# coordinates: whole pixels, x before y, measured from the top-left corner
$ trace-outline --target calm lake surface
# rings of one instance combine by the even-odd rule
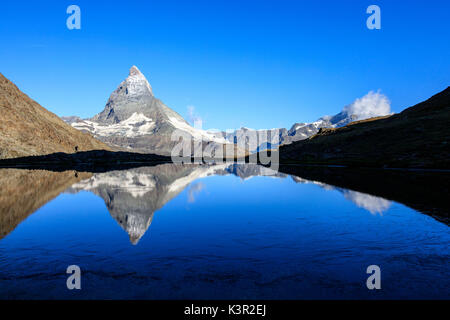
[[[430,212],[438,213],[444,220],[419,211],[394,200],[293,175],[278,173],[256,165],[226,165],[208,166],[166,164],[157,166],[95,173],[69,171],[57,172],[38,170],[0,169],[0,299],[296,299],[450,299],[450,234],[445,209],[430,208]],[[366,268],[377,264],[381,269],[381,290],[368,290]],[[68,265],[78,265],[81,269],[81,290],[67,290]],[[398,190],[399,198],[406,195]]]

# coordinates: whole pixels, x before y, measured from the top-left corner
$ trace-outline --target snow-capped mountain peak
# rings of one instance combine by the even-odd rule
[[[157,118],[155,112],[160,109],[156,104],[160,105],[153,94],[152,88],[144,75],[136,66],[131,66],[128,77],[120,83],[116,89],[111,94],[103,111],[98,114],[91,119],[92,121],[97,122],[103,125],[113,125],[128,119],[135,113],[142,114],[150,118],[155,119]]]
[[[116,90],[112,92],[103,110],[92,118],[83,120],[75,117],[65,118],[72,126],[80,130],[89,132],[99,139],[113,146],[145,152],[170,155],[174,147],[179,142],[172,139],[172,134],[177,130],[181,131],[194,140],[207,144],[211,150],[223,150],[223,145],[229,143],[222,137],[193,127],[182,117],[176,112],[168,107],[160,100],[154,97],[151,86],[144,75],[136,66],[131,66],[128,77],[120,83]]]
[[[134,65],[130,68],[129,75],[130,76],[138,76],[143,75],[138,68]]]
[[[129,71],[129,75],[116,91],[119,92],[124,91],[120,89],[125,88],[125,94],[133,96],[149,94],[153,97],[153,92],[151,86],[144,75],[140,71],[136,66],[132,66]]]

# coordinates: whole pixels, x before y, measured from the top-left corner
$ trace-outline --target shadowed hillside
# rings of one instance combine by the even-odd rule
[[[301,163],[340,164],[344,165],[401,168],[427,168],[450,169],[450,87],[440,93],[421,103],[392,116],[355,122],[344,127],[336,129],[321,129],[319,133],[306,140],[279,147],[280,163]]]

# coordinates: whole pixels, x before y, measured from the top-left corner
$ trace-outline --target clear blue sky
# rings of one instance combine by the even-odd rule
[[[450,86],[450,0],[407,1],[351,0],[333,1],[286,1],[242,0],[128,1],[40,0],[36,1],[2,1],[0,12],[0,71],[40,104],[59,115],[76,115],[90,117],[102,110],[110,94],[127,75],[131,65],[137,65],[150,81],[155,95],[186,118],[187,106],[192,104],[204,123],[204,127],[225,129],[243,126],[255,128],[289,127],[295,122],[313,121],[326,114],[336,114],[346,105],[371,90],[380,90],[390,98],[395,113]],[[66,27],[66,9],[72,3],[81,7],[82,29],[69,31]],[[367,30],[365,9],[373,3],[381,7],[381,30]]]

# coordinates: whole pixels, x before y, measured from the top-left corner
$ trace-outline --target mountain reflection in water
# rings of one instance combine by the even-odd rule
[[[0,169],[0,239],[4,237],[12,231],[22,221],[32,213],[51,200],[55,198],[61,193],[75,183],[93,176],[91,173],[79,173],[75,171],[54,172],[45,170]]]
[[[188,201],[193,202],[196,193],[200,192],[205,186],[201,183],[193,183],[197,180],[209,176],[217,176],[234,175],[246,180],[256,176],[267,176],[279,179],[284,179],[290,177],[297,183],[306,184],[314,184],[326,190],[337,190],[349,201],[373,214],[381,214],[390,208],[392,201],[380,197],[357,191],[334,186],[323,182],[305,179],[301,177],[277,172],[265,167],[253,164],[231,164],[209,165],[185,164],[161,164],[155,166],[105,172],[92,174],[73,171],[56,172],[41,170],[0,169],[0,205],[1,239],[15,228],[22,220],[62,192],[75,193],[82,191],[89,191],[103,199],[110,214],[129,235],[131,243],[136,245],[149,228],[155,213],[189,186],[189,197]],[[444,212],[443,216],[448,218],[448,212]]]
[[[449,249],[448,208],[448,172],[433,173],[304,166],[281,166],[278,172],[258,165],[244,164],[199,165],[167,163],[126,168],[114,166],[112,171],[93,167],[95,173],[57,168],[45,170],[0,169],[0,299],[235,299],[247,297],[257,299],[386,298],[448,298]],[[66,289],[66,267],[74,264],[79,265],[83,272],[83,290],[77,292]],[[383,272],[382,291],[374,292],[366,289],[366,267],[373,264],[379,265]]]
[[[104,201],[111,215],[129,235],[131,242],[136,245],[148,229],[152,221],[154,213],[179,194],[190,185],[188,201],[193,202],[195,192],[199,192],[205,186],[200,183],[195,184],[194,181],[209,176],[234,174],[244,180],[256,176],[272,176],[282,178],[287,176],[257,165],[232,165],[228,164],[214,165],[163,164],[153,167],[145,167],[121,171],[114,171],[95,174],[90,178],[73,185],[67,192],[89,191],[101,197]]]

